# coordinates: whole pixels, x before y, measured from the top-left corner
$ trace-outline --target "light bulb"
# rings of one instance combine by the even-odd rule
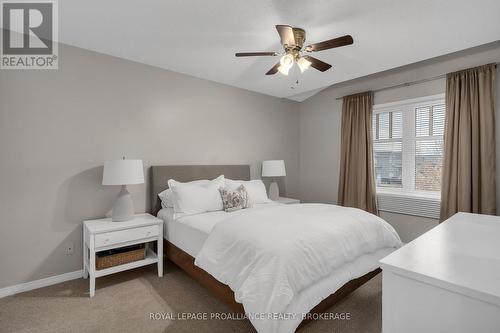
[[[289,67],[285,67],[281,65],[278,67],[278,71],[282,74],[286,76],[288,75],[290,67],[289,69]]]
[[[285,54],[285,55],[281,57],[280,62],[280,67],[284,67],[286,69],[288,74],[288,70],[293,66],[294,59],[293,56],[289,54]]]
[[[297,64],[300,69],[301,73],[302,73],[310,67],[311,63],[311,62],[306,59],[302,57],[298,59]]]

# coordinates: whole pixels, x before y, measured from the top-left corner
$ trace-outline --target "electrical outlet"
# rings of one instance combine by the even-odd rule
[[[73,242],[69,242],[65,244],[64,252],[66,255],[70,255],[74,254],[74,244]]]

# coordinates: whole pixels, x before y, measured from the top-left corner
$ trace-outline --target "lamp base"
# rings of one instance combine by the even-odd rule
[[[131,220],[134,216],[134,208],[132,199],[130,194],[127,189],[126,185],[122,185],[121,190],[114,204],[112,214],[112,222],[122,222]]]
[[[279,198],[279,188],[277,183],[276,182],[272,182],[270,185],[269,190],[269,198],[274,201],[277,201]]]

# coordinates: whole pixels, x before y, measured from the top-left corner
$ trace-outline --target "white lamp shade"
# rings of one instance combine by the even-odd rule
[[[262,177],[279,177],[286,176],[286,173],[284,160],[266,160],[268,161],[263,161],[262,166]]]
[[[144,176],[143,165],[142,160],[127,160],[118,160],[106,161],[104,165],[102,184],[105,185],[123,185],[140,184],[144,183]]]

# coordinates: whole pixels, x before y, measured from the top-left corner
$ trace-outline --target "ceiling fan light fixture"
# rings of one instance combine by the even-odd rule
[[[278,71],[282,74],[286,76],[288,76],[288,75],[290,68],[291,67],[285,67],[281,65],[278,67]]]
[[[286,68],[288,73],[288,71],[293,65],[294,61],[294,57],[290,54],[286,53],[288,54],[283,55],[280,60],[280,67]]]
[[[306,59],[302,57],[301,57],[297,60],[297,64],[300,69],[301,73],[302,73],[306,70],[311,66],[311,62]]]
[[[261,52],[243,52],[235,53],[236,57],[271,56],[277,56],[281,55],[279,62],[274,64],[272,68],[267,71],[264,75],[273,75],[279,72],[287,76],[296,61],[301,73],[311,67],[323,73],[333,67],[329,64],[309,55],[301,56],[304,52],[315,52],[327,50],[350,45],[354,42],[352,36],[347,35],[304,46],[306,38],[306,33],[304,29],[287,25],[275,25],[276,29],[279,35],[284,51],[283,53],[269,51]]]

